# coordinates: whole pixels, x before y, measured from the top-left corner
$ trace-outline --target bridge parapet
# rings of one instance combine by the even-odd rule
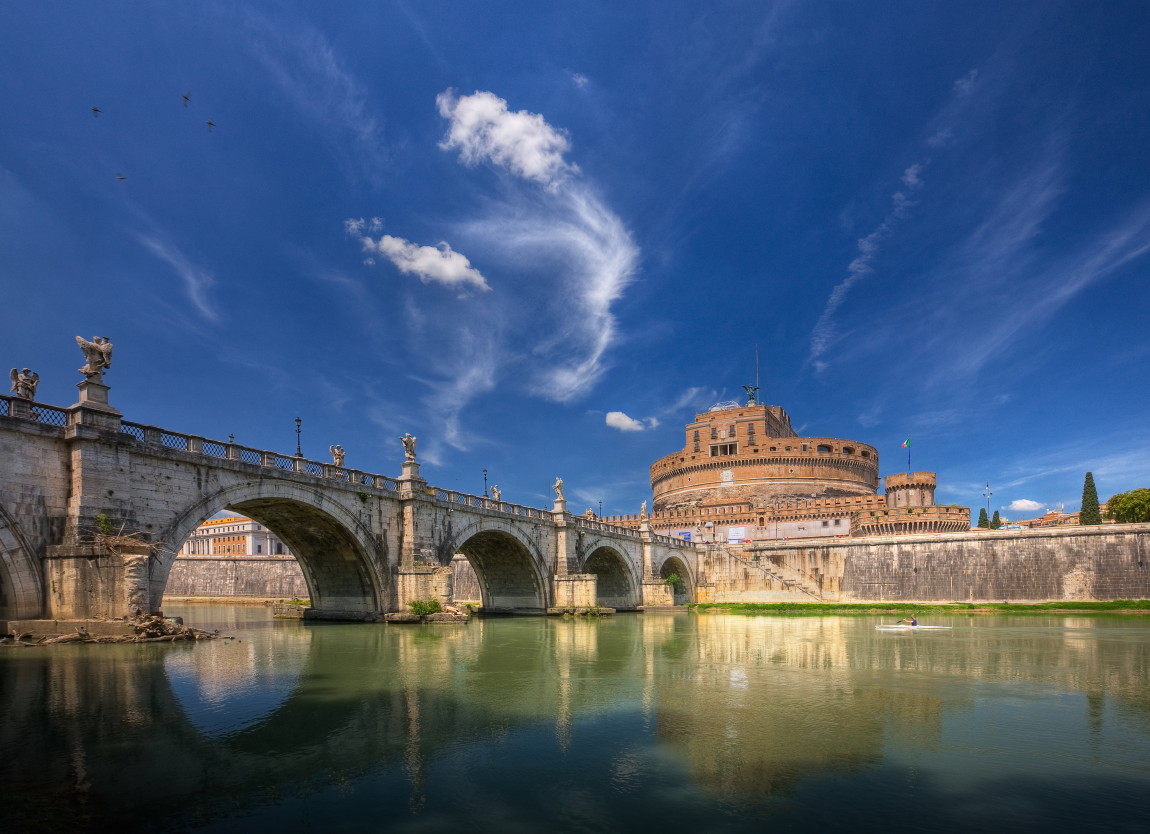
[[[394,478],[266,450],[252,448],[226,441],[220,441],[171,431],[157,427],[123,421],[121,425],[121,433],[143,443],[157,445],[173,450],[203,455],[207,457],[240,462],[364,486],[370,486],[389,491],[397,491],[399,482]]]
[[[32,420],[41,424],[63,428],[69,424],[69,415],[68,410],[58,407],[14,397],[0,396],[0,416],[15,417]]]
[[[432,487],[428,489],[438,501],[507,514],[514,516],[551,521],[551,513],[545,510],[491,499],[486,497]]]

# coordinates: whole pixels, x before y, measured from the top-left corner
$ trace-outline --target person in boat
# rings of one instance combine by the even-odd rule
[[[905,618],[899,621],[900,624],[906,624],[912,626],[918,626],[916,615],[912,614],[909,618]]]

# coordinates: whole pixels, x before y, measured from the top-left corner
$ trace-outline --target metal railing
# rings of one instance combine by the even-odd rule
[[[0,416],[19,417],[30,419],[42,424],[58,427],[65,427],[68,423],[68,412],[64,409],[58,407],[14,397],[0,396]]]

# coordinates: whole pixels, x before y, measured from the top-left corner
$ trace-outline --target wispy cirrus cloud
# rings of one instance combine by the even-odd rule
[[[161,236],[138,233],[134,235],[138,242],[158,258],[171,266],[181,280],[188,299],[203,318],[211,322],[218,322],[221,316],[208,300],[208,292],[215,282],[213,274],[195,265],[172,243]]]
[[[912,162],[899,177],[903,188],[892,193],[890,211],[869,234],[856,241],[857,253],[847,267],[847,276],[833,288],[821,314],[812,331],[806,364],[811,365],[817,373],[825,370],[829,364],[824,357],[843,336],[838,327],[837,314],[855,285],[874,272],[874,264],[883,243],[891,237],[902,220],[906,219],[915,203],[911,198],[912,193],[924,187],[923,172],[930,163],[929,159]],[[975,69],[954,83],[952,99],[943,110],[943,118],[927,141],[927,146],[940,147],[948,141],[953,132],[952,123],[957,117],[957,108],[961,100],[970,95],[979,71]]]
[[[246,40],[270,78],[282,91],[284,101],[318,130],[350,175],[365,175],[376,181],[381,176],[390,158],[380,119],[372,112],[368,90],[345,65],[321,32],[305,23],[292,27],[282,20],[273,21],[258,12],[247,9],[244,14],[249,27],[259,34]]]
[[[459,248],[442,243],[436,248],[380,233],[383,223],[377,218],[344,221],[347,232],[362,242],[372,261],[379,255],[424,282],[485,292],[498,277],[499,292],[485,293],[469,305],[465,326],[437,332],[438,350],[419,371],[436,391],[451,390],[451,396],[429,398],[446,443],[462,450],[470,443],[460,416],[471,399],[494,388],[509,367],[514,367],[513,383],[535,396],[566,403],[587,393],[606,372],[608,351],[621,335],[612,308],[638,270],[639,251],[626,227],[568,157],[569,137],[539,114],[511,108],[506,101],[486,90],[463,96],[447,89],[436,98],[436,108],[448,126],[439,148],[457,153],[460,163],[469,168],[485,166],[498,175],[501,189],[485,194],[477,215],[450,223],[445,233]],[[458,314],[441,308],[434,297],[409,295],[401,301],[413,314],[404,318],[407,326]],[[482,274],[458,248],[485,263]]]
[[[469,237],[483,242],[508,263],[526,266],[546,281],[545,307],[531,306],[518,311],[512,323],[519,337],[528,339],[525,356],[531,393],[559,402],[568,402],[586,393],[603,375],[607,351],[618,337],[618,324],[610,308],[635,276],[640,253],[625,225],[580,175],[579,168],[563,156],[570,146],[565,134],[547,123],[540,115],[510,109],[506,102],[487,91],[461,97],[449,90],[437,97],[440,114],[450,123],[441,148],[459,151],[461,162],[472,167],[484,162],[544,188],[535,194],[511,191],[504,202],[492,205],[486,216],[460,225]]]

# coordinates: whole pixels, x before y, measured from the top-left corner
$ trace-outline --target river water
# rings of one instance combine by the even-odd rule
[[[654,614],[620,615],[595,621],[548,618],[487,618],[459,625],[393,626],[272,621],[266,608],[169,606],[193,626],[218,629],[232,638],[191,645],[65,646],[0,650],[0,831],[401,831],[596,832],[931,831],[1150,831],[1150,618],[1111,616],[938,616],[928,621],[952,630],[910,633],[876,631],[880,618]]]

